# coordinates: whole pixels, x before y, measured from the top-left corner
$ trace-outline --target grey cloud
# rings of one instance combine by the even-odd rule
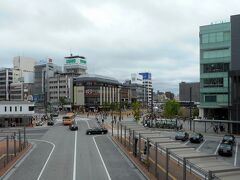
[[[0,48],[0,61],[3,66],[11,66],[11,61],[14,56],[19,55],[24,55],[33,57],[39,60],[49,57],[53,58],[56,63],[60,64],[64,63],[63,57],[71,53],[87,56],[89,73],[95,73],[117,77],[121,81],[129,78],[131,73],[143,71],[148,71],[152,72],[153,82],[154,88],[162,90],[172,90],[177,94],[178,83],[182,81],[199,81],[199,40],[198,34],[200,25],[209,24],[214,21],[224,19],[228,19],[230,15],[239,13],[238,5],[240,3],[236,0],[224,1],[226,0],[202,0],[201,3],[191,0],[178,1],[176,0],[163,0],[159,1],[153,0],[125,0],[117,1],[107,0],[103,1],[95,0],[88,1],[84,0],[40,0],[42,1],[34,0],[29,1],[25,0],[15,0],[13,1],[0,1],[0,37],[1,41]]]

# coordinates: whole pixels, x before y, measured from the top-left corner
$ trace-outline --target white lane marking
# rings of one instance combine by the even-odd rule
[[[235,157],[234,162],[234,166],[238,165],[237,164],[237,160],[238,148],[238,143],[237,141],[236,146]]]
[[[198,153],[200,149],[203,145],[204,145],[207,140],[203,140],[205,141],[203,142],[202,143],[196,150]]]
[[[75,131],[75,137],[74,150],[74,157],[73,170],[73,180],[76,180],[76,161],[77,147],[77,131]]]
[[[190,141],[189,140],[185,142],[184,145],[187,145]]]
[[[85,120],[85,122],[87,123],[89,130],[90,128],[90,126],[88,120]]]
[[[39,176],[38,176],[37,180],[40,180],[41,177],[43,172],[44,171],[49,160],[55,148],[55,144],[49,141],[44,140],[32,139],[30,139],[35,141],[44,142],[50,144],[53,146],[51,151],[43,167],[40,172]]]
[[[220,141],[214,154],[217,154],[219,148],[221,143],[221,141]]]
[[[108,179],[109,180],[111,180],[111,178],[105,164],[100,152],[96,142],[95,139],[95,135],[93,138],[94,143],[96,147],[101,160],[107,175]]]

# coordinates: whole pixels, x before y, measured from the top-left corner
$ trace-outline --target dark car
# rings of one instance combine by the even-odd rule
[[[69,124],[69,129],[72,131],[78,130],[78,126],[76,122],[73,122],[70,126]]]
[[[49,126],[53,126],[54,125],[54,121],[53,120],[49,120],[47,124]]]
[[[225,143],[226,141],[226,143],[234,145],[235,143],[235,136],[233,135],[225,135],[222,140],[222,143]]]
[[[86,134],[90,135],[91,134],[107,134],[108,130],[105,128],[100,128],[99,127],[95,128],[87,129]]]
[[[52,117],[58,117],[58,113],[54,113],[53,112]]]
[[[222,143],[221,143],[218,150],[218,154],[223,156],[225,155],[228,156],[226,155],[231,156],[232,156],[233,152],[233,144],[226,142]]]
[[[191,136],[190,141],[192,143],[201,143],[204,139],[203,135],[200,133],[195,133]]]
[[[188,133],[183,131],[181,131],[177,132],[177,134],[175,135],[175,139],[178,140],[180,140],[185,141],[189,139],[189,134]]]
[[[43,121],[37,121],[36,124],[36,126],[42,126],[44,124]]]

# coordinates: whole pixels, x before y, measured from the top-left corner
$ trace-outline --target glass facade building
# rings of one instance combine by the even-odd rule
[[[225,23],[213,24],[200,27],[200,90],[200,116],[210,119],[229,119],[228,107],[229,105],[229,99],[228,95],[230,91],[229,73],[231,61],[231,25],[230,21]]]

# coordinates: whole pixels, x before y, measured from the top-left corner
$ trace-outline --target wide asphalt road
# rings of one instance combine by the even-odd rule
[[[34,145],[27,155],[5,178],[5,180],[51,180],[96,180],[125,179],[125,180],[145,179],[139,171],[135,167],[121,152],[107,135],[92,136],[85,134],[87,128],[97,126],[94,120],[76,118],[79,127],[79,131],[70,131],[67,126],[62,126],[61,124],[57,124],[52,127],[44,127],[27,129],[27,136]]]

